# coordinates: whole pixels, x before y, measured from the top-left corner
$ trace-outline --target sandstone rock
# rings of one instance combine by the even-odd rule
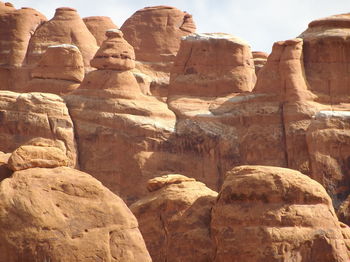
[[[0,14],[15,10],[14,6],[10,3],[8,2],[4,2],[0,1]]]
[[[154,262],[161,261],[212,261],[214,249],[210,237],[210,212],[216,198],[217,193],[207,188],[204,184],[187,177],[179,175],[170,175],[150,180],[147,187],[153,190],[149,195],[134,203],[130,208],[135,215],[139,222],[140,230],[145,240],[147,247]]]
[[[157,62],[173,61],[180,46],[181,37],[188,35],[194,32],[196,28],[192,18],[192,16],[173,7],[165,6],[156,6],[152,7],[147,7],[136,12],[128,19],[124,23],[121,28],[127,41],[133,46],[135,50],[136,58],[138,61]]]
[[[322,103],[335,104],[343,102],[350,102],[348,89],[350,82],[350,78],[347,65],[350,61],[350,42],[349,38],[350,32],[350,13],[338,15],[316,20],[310,23],[308,29],[300,35],[304,42],[304,49],[305,73],[311,89],[318,97],[318,101]]]
[[[106,32],[107,39],[104,41],[91,62],[92,66],[98,69],[103,69],[118,70],[122,71],[129,70],[135,68],[135,54],[132,46],[126,42],[123,38],[123,33],[117,29],[113,29]]]
[[[255,70],[257,76],[262,67],[266,64],[268,56],[268,54],[264,52],[257,51],[253,51],[252,53],[254,62]]]
[[[64,262],[93,261],[121,261],[125,262],[142,261],[151,261],[144,242],[140,233],[136,219],[121,199],[112,193],[99,182],[88,174],[66,167],[59,167],[54,169],[40,168],[32,168],[15,172],[11,178],[3,180],[0,185],[0,262],[33,261],[60,261]]]
[[[346,111],[320,111],[316,115],[307,131],[307,142],[311,166],[311,177],[323,185],[332,198],[335,208],[338,208],[341,203],[345,200],[350,193],[350,189],[349,185],[350,179],[350,167],[349,163],[350,157],[350,113]]]
[[[26,143],[32,139],[38,137],[61,141],[65,146],[65,151],[69,161],[69,166],[75,166],[77,163],[77,154],[74,136],[73,123],[69,115],[68,110],[62,98],[56,95],[39,93],[32,93],[22,94],[6,91],[0,91],[0,150],[4,152],[12,152],[21,145]]]
[[[77,46],[82,54],[85,67],[90,67],[90,61],[94,55],[98,48],[95,37],[90,32],[80,17],[75,9],[66,7],[57,8],[54,17],[50,20],[44,23],[34,34],[30,41],[28,50],[27,59],[28,57],[27,63],[31,65],[37,63],[45,52],[48,46],[64,44],[69,44]]]
[[[89,16],[91,17],[87,17],[83,18],[83,20],[89,30],[93,35],[97,41],[97,45],[100,46],[106,38],[105,32],[110,29],[118,29],[118,25],[117,27],[113,22],[110,17],[104,16]]]
[[[214,261],[325,261],[347,261],[349,257],[340,226],[329,197],[323,187],[315,181],[297,171],[273,167],[251,166],[242,166],[234,169],[227,174],[224,184],[212,212],[212,237],[217,247]]]
[[[147,192],[143,184],[149,179],[165,172],[169,173],[174,165],[176,153],[169,153],[167,139],[174,133],[175,116],[165,105],[153,97],[143,95],[134,76],[128,68],[133,68],[132,49],[117,31],[111,31],[107,33],[108,39],[104,42],[91,63],[101,69],[88,73],[79,89],[75,90],[72,94],[65,97],[74,123],[80,152],[79,161],[81,169],[93,175],[111,190],[119,195],[129,203],[136,200]]]
[[[8,166],[14,171],[24,170],[25,169],[38,167],[43,168],[51,168],[63,166],[68,166],[69,161],[65,151],[65,146],[63,142],[59,140],[55,141],[47,139],[40,138],[36,138],[21,146],[14,151],[11,155],[8,161]]]
[[[254,64],[251,51],[249,45],[244,41],[228,34],[217,33],[215,34],[196,34],[185,37],[181,42],[181,46],[175,61],[170,80],[169,93],[170,96],[179,95],[199,96],[208,97],[222,96],[234,93],[238,93],[252,90],[255,83],[255,77]]]
[[[73,45],[64,44],[60,45],[49,46],[46,51],[42,56],[40,60],[31,73],[32,78],[24,89],[27,92],[44,92],[57,94],[61,95],[66,94],[78,88],[84,77],[84,65],[82,56],[78,48]]]
[[[10,177],[12,173],[12,171],[8,168],[7,163],[9,158],[11,154],[9,153],[5,153],[0,151],[0,182],[4,179]]]

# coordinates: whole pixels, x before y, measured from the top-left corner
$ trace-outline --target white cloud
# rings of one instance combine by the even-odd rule
[[[174,6],[182,10],[187,11],[193,15],[199,32],[223,32],[233,34],[248,41],[251,45],[253,50],[270,51],[273,42],[296,37],[306,29],[308,23],[315,19],[335,14],[350,12],[350,0],[338,0],[334,1],[324,0],[214,0],[105,0],[98,1],[94,0],[59,0],[55,1],[39,0],[9,0],[18,8],[24,6],[29,6],[34,8],[45,14],[49,19],[53,16],[55,8],[65,6],[73,7],[78,9],[79,14],[83,17],[95,15],[101,15],[110,16],[117,25],[121,26],[124,21],[136,11],[146,6],[161,5],[167,5]]]

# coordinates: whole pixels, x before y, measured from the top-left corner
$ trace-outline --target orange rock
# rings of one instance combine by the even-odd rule
[[[126,262],[151,261],[150,257],[139,230],[137,221],[133,215],[122,200],[107,189],[97,180],[85,173],[66,167],[51,168],[32,168],[15,172],[12,177],[2,181],[0,185],[0,261],[60,261],[64,262],[93,261],[122,261]]]
[[[180,49],[175,61],[174,67],[171,74],[169,89],[169,96],[180,95],[211,97],[222,96],[234,93],[238,93],[252,90],[255,82],[255,77],[254,64],[251,51],[249,46],[246,42],[231,35],[220,33],[214,34],[198,34],[187,36],[182,40]]]
[[[294,170],[273,167],[251,166],[238,167],[227,173],[224,184],[212,212],[211,231],[216,247],[216,255],[214,261],[279,261],[284,260],[307,261],[349,261],[348,252],[337,217],[332,206],[331,200],[322,186],[308,177]]]
[[[152,188],[152,192],[132,205],[130,208],[138,220],[140,229],[145,241],[153,261],[212,261],[214,250],[210,237],[210,212],[216,198],[217,193],[207,188],[204,184],[187,177],[179,175],[169,175],[158,178],[155,178],[149,181],[148,188]]]
[[[113,29],[106,32],[107,39],[104,41],[92,60],[90,65],[98,69],[107,69],[124,71],[125,70],[129,70],[135,68],[135,54],[132,46],[126,42],[123,38],[123,33],[117,29]]]
[[[40,93],[32,93],[22,94],[6,91],[0,91],[0,150],[7,153],[11,153],[18,147],[34,138],[40,137],[55,140],[60,140],[65,146],[65,151],[69,161],[69,166],[75,166],[77,163],[77,153],[74,136],[73,123],[71,119],[67,108],[62,98],[56,95]]]
[[[147,7],[136,12],[128,19],[124,23],[121,28],[124,34],[125,39],[134,47],[137,61],[158,62],[173,61],[180,46],[181,37],[188,35],[194,32],[196,28],[192,18],[192,16],[173,7],[165,6],[155,6],[151,7]]]
[[[44,92],[58,94],[66,94],[78,88],[84,77],[84,65],[82,56],[78,48],[73,45],[63,44],[59,45],[49,46],[38,63],[34,68],[31,73],[32,78],[23,90],[26,92]]]
[[[350,36],[350,14],[349,14],[336,15],[321,19],[316,20],[310,23],[308,29],[299,36],[304,39],[304,49],[305,73],[311,89],[318,97],[318,101],[324,103],[337,104],[343,102],[350,102],[348,88],[350,84],[350,78],[347,64],[350,62],[350,54],[348,51],[350,48],[349,34]]]
[[[63,44],[71,44],[77,46],[82,54],[85,67],[90,67],[90,61],[94,55],[98,48],[95,37],[90,32],[80,17],[75,9],[66,7],[57,8],[53,18],[45,23],[35,32],[30,41],[28,50],[27,59],[28,57],[27,63],[32,65],[38,62],[49,46]]]
[[[38,167],[43,168],[51,168],[63,166],[68,166],[69,161],[65,151],[65,146],[63,142],[59,140],[55,141],[47,139],[40,138],[36,138],[21,146],[14,151],[11,155],[8,161],[8,165],[11,170],[16,171],[32,168]]]
[[[134,65],[133,60],[128,58],[132,56],[132,49],[117,31],[111,31],[107,33],[108,39],[104,42],[91,63],[101,69],[90,72],[84,79],[80,87],[71,94],[65,97],[74,123],[80,152],[79,161],[81,169],[93,175],[111,190],[119,195],[129,203],[136,200],[147,192],[143,184],[149,179],[165,172],[169,172],[169,162],[173,162],[176,155],[165,148],[169,147],[166,141],[174,133],[175,121],[175,115],[167,108],[166,104],[159,102],[156,98],[142,94],[137,81],[129,69]],[[127,51],[130,56],[124,56],[122,51]],[[104,53],[108,55],[100,55]]]
[[[90,32],[92,33],[96,40],[98,47],[99,45],[100,47],[104,40],[106,40],[106,36],[105,34],[107,30],[114,29],[120,29],[113,22],[110,17],[104,16],[89,16],[91,17],[87,17],[83,18],[83,20]]]
[[[257,76],[262,67],[266,64],[268,56],[268,54],[264,52],[257,51],[253,51],[252,53],[255,67],[255,72]]]

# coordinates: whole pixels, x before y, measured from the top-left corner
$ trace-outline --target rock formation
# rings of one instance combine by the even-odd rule
[[[44,15],[31,8],[26,8],[16,9],[7,3],[0,3],[0,81],[1,83],[0,90],[20,90],[25,82],[30,78],[28,68],[22,68],[23,62],[24,64],[29,42],[37,27],[47,20]]]
[[[81,169],[91,174],[128,202],[134,201],[147,192],[143,185],[147,180],[164,172],[171,172],[174,167],[174,159],[176,155],[167,151],[166,140],[174,133],[175,115],[167,108],[165,104],[152,97],[143,95],[130,69],[134,67],[134,54],[131,46],[123,39],[121,31],[117,30],[106,31],[108,39],[104,42],[92,61],[91,65],[99,69],[87,75],[79,88],[66,98],[70,112],[75,125],[79,152],[79,161]]]
[[[22,94],[6,91],[0,91],[0,152],[10,153],[23,144],[27,143],[34,138],[39,137],[61,141],[65,147],[64,151],[69,159],[69,166],[75,166],[77,163],[77,153],[74,136],[73,124],[63,99],[56,95],[51,94],[35,93]]]
[[[144,8],[136,12],[128,19],[124,23],[121,28],[127,41],[134,47],[137,61],[135,72],[138,76],[139,82],[147,81],[147,88],[155,97],[166,99],[167,95],[167,87],[169,83],[169,75],[172,64],[179,49],[181,38],[195,32],[196,27],[191,15],[176,8],[167,6],[154,6]],[[150,82],[146,78],[151,78]]]
[[[7,167],[8,160],[11,154],[9,153],[5,153],[0,151],[0,182],[4,179],[10,177],[12,173],[12,171]]]
[[[293,261],[348,261],[349,257],[340,226],[332,205],[331,200],[322,186],[315,181],[296,171],[273,167],[251,166],[242,166],[234,169],[227,174],[221,191],[212,212],[212,234],[216,247],[216,255],[214,261]]]
[[[139,230],[137,221],[122,200],[107,189],[98,181],[89,175],[80,171],[66,167],[46,168],[48,161],[52,161],[52,152],[41,153],[40,147],[37,142],[36,149],[24,145],[14,151],[10,158],[18,160],[20,152],[22,165],[14,165],[18,171],[14,172],[11,178],[3,180],[0,185],[0,262],[33,261],[61,261],[65,262],[80,261],[123,261],[128,262],[147,261],[151,260]],[[35,152],[43,158],[33,166],[33,157]],[[50,167],[61,166],[60,162]],[[45,140],[46,146],[51,143]],[[66,157],[62,153],[60,157]],[[23,154],[26,150],[27,154]]]
[[[349,38],[350,32],[350,14],[342,14],[316,20],[311,22],[307,30],[300,35],[304,42],[304,54],[305,72],[311,89],[318,97],[318,102],[335,105],[340,103],[349,102],[349,93],[348,88],[350,84],[350,77],[347,65],[350,61],[350,54],[348,51],[350,47],[350,42]]]
[[[262,67],[266,64],[268,56],[268,54],[264,52],[257,51],[253,51],[252,53],[255,67],[255,72],[257,76]]]
[[[32,79],[27,84],[23,91],[28,92],[39,92],[52,93],[60,95],[66,94],[78,88],[84,77],[84,65],[82,56],[78,48],[73,45],[64,44],[60,45],[49,46],[46,51],[42,56],[38,63],[31,72]]]
[[[27,63],[31,65],[37,63],[45,52],[48,46],[64,44],[69,44],[77,46],[82,54],[85,67],[90,68],[90,62],[98,48],[95,37],[90,32],[83,21],[80,17],[75,9],[66,7],[61,8],[57,8],[54,17],[50,20],[46,22],[39,28],[35,32],[30,41],[27,56]]]
[[[148,189],[152,192],[145,197],[133,204],[130,208],[138,220],[141,233],[145,239],[146,245],[154,262],[161,261],[212,261],[214,250],[210,237],[210,213],[216,199],[217,193],[207,188],[204,184],[184,176],[172,174],[153,179],[148,182]]]
[[[91,16],[91,17],[87,17],[83,18],[84,23],[95,38],[98,46],[102,46],[101,45],[106,38],[105,32],[110,29],[119,29],[108,16]]]

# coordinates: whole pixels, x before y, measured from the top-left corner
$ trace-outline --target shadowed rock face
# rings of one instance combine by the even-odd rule
[[[152,7],[147,7],[138,11],[125,21],[121,28],[127,41],[134,47],[137,61],[153,62],[166,62],[173,61],[179,48],[181,37],[188,35],[194,32],[196,27],[190,15],[173,7],[165,6],[156,6]]]
[[[310,23],[308,29],[300,35],[304,42],[304,53],[305,73],[311,89],[314,93],[318,95],[318,102],[335,105],[339,103],[349,102],[349,93],[350,77],[347,65],[350,63],[350,14],[341,14],[317,20]]]
[[[349,257],[340,226],[329,197],[323,187],[315,181],[297,171],[273,167],[251,166],[238,167],[227,173],[225,181],[212,212],[211,230],[213,239],[217,248],[214,261],[272,261],[337,261],[347,261]]]
[[[24,89],[25,92],[39,92],[52,93],[60,95],[66,94],[78,88],[84,77],[84,69],[83,58],[78,48],[73,45],[64,44],[60,45],[49,46],[38,63],[31,72],[32,78]]]
[[[107,38],[105,34],[106,31],[112,29],[120,29],[113,22],[110,17],[104,16],[89,16],[91,17],[87,17],[83,18],[83,20],[89,30],[93,35],[97,41],[97,45],[100,46]]]
[[[150,180],[147,187],[152,192],[129,207],[138,220],[141,233],[145,239],[146,245],[154,262],[161,261],[212,261],[213,255],[215,249],[211,242],[210,235],[210,214],[212,206],[214,205],[217,193],[211,190],[201,183],[181,175],[172,174],[161,177],[158,177]]]
[[[57,8],[54,17],[41,26],[35,33],[31,39],[29,45],[27,57],[27,63],[32,65],[38,62],[49,46],[63,44],[71,44],[77,46],[82,54],[85,67],[90,67],[90,62],[98,48],[95,37],[90,32],[80,17],[75,9],[66,7]]]

